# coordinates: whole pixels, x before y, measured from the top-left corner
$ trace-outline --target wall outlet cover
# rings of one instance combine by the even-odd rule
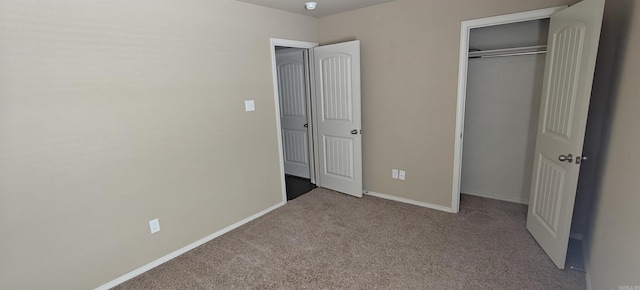
[[[399,175],[399,173],[397,169],[392,169],[392,178],[394,179],[398,179]]]
[[[406,172],[402,170],[400,170],[399,173],[399,179],[401,180],[405,180],[406,176]]]

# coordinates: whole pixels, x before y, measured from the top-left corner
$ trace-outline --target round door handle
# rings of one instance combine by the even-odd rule
[[[356,135],[358,134],[358,130],[356,129],[355,129],[351,131],[351,134]]]
[[[565,162],[565,161],[570,163],[573,162],[574,158],[573,160],[573,155],[571,154],[567,154],[569,155],[560,155],[558,158],[559,161],[564,162]]]
[[[306,128],[308,128],[308,124],[306,124],[302,125]]]

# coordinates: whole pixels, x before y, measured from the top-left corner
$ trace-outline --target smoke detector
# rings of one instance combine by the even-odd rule
[[[312,10],[316,9],[317,3],[318,2],[306,2],[305,4],[305,8],[308,10]]]

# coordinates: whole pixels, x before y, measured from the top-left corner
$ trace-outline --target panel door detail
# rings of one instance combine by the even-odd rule
[[[360,41],[353,41],[344,43],[318,47],[314,49],[314,61],[315,93],[317,108],[318,153],[320,176],[320,186],[358,197],[362,197],[362,146],[361,125],[360,64]]]
[[[551,18],[541,106],[536,144],[532,182],[527,220],[527,228],[558,268],[564,269],[580,166],[575,160],[582,152],[588,111],[604,7],[604,0],[586,0],[554,14]]]

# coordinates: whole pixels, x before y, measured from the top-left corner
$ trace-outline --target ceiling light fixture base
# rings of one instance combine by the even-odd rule
[[[308,10],[312,10],[316,9],[317,5],[317,2],[306,2],[305,4],[305,8]]]

